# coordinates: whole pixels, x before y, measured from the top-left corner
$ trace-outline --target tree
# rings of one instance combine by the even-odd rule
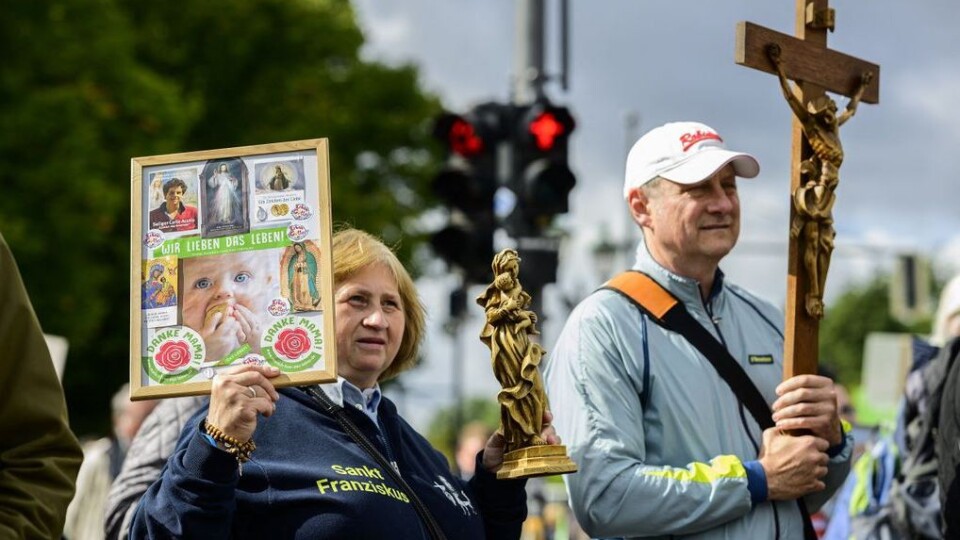
[[[73,428],[80,434],[107,431],[109,395],[128,377],[130,283],[130,157],[329,136],[334,218],[379,234],[389,243],[399,243],[401,258],[408,260],[421,239],[409,225],[420,209],[429,170],[437,158],[427,151],[428,121],[440,108],[435,98],[421,90],[414,66],[389,67],[360,58],[363,38],[348,0],[215,0],[185,3],[124,0],[39,0],[8,3],[0,20],[0,50],[7,52],[0,66],[0,182],[7,196],[0,199],[0,228],[14,251],[45,332],[67,336],[71,346],[64,381]]]
[[[908,326],[895,319],[890,313],[889,304],[889,276],[879,274],[866,284],[847,290],[829,307],[821,325],[819,351],[821,362],[828,364],[836,370],[838,382],[848,386],[858,386],[860,381],[864,345],[867,335],[872,332],[912,332],[924,334],[930,331],[930,320],[920,321],[915,324]]]

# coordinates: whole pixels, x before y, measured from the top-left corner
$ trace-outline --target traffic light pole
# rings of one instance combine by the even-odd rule
[[[544,0],[517,0],[517,31],[515,53],[515,79],[513,100],[514,104],[526,104],[543,95],[543,86],[546,78],[544,74]]]

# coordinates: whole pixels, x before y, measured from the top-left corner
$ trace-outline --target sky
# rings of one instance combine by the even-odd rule
[[[758,178],[740,181],[742,227],[739,245],[720,265],[729,278],[782,307],[785,297],[791,134],[791,115],[775,76],[734,64],[735,25],[744,20],[793,35],[794,1],[690,0],[683,2],[640,0],[570,0],[570,80],[568,92],[549,82],[545,92],[555,103],[569,107],[578,122],[571,139],[570,162],[579,182],[571,195],[571,212],[559,222],[571,234],[562,248],[558,284],[544,291],[543,342],[548,350],[571,306],[603,281],[590,253],[605,231],[619,246],[631,245],[638,236],[622,200],[623,166],[627,149],[639,135],[666,122],[693,120],[715,127],[730,148],[754,154],[762,166]],[[916,253],[930,258],[941,280],[960,269],[960,185],[957,181],[960,126],[952,104],[960,92],[960,40],[950,22],[960,10],[952,0],[926,0],[922,2],[836,0],[836,29],[827,39],[830,48],[880,65],[880,105],[864,105],[840,130],[845,155],[834,210],[837,238],[826,289],[827,304],[845,289],[891,268],[898,253]],[[437,94],[449,111],[464,111],[478,102],[510,100],[517,48],[517,0],[355,0],[355,7],[367,40],[365,57],[394,65],[417,64],[423,87]],[[456,339],[446,332],[447,292],[456,282],[440,268],[419,282],[431,319],[423,367],[402,378],[405,392],[393,393],[414,424],[424,428],[437,407],[450,405],[458,383],[464,394],[493,397],[497,390],[486,349],[478,340],[483,310],[474,306]],[[547,74],[558,74],[556,0],[547,0]],[[632,248],[615,263],[625,269],[632,261]],[[833,96],[840,107],[846,107],[846,97]]]

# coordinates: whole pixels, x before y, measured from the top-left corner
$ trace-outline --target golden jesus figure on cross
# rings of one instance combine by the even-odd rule
[[[803,262],[809,278],[809,289],[805,299],[805,308],[810,316],[819,319],[823,317],[823,293],[835,236],[833,225],[832,208],[835,202],[835,190],[839,182],[839,170],[844,156],[838,128],[853,117],[864,91],[873,78],[873,72],[862,73],[859,86],[851,98],[845,111],[838,116],[836,103],[826,95],[819,96],[804,105],[795,93],[789,82],[782,64],[780,47],[774,43],[767,47],[767,54],[776,69],[785,98],[799,121],[813,153],[809,158],[801,163],[801,173],[805,181],[792,193],[796,211],[790,230],[791,239],[802,238],[804,243]]]

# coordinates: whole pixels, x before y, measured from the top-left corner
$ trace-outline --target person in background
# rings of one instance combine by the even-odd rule
[[[4,238],[0,235],[0,361],[0,489],[0,538],[57,538],[61,535],[67,507],[74,494],[75,481],[83,456],[79,443],[69,427],[64,395],[39,323],[32,307],[13,256]]]
[[[171,398],[162,400],[147,417],[131,443],[119,473],[110,487],[105,507],[104,527],[106,540],[126,540],[134,513],[141,497],[153,482],[158,478],[163,467],[175,448],[179,436],[187,422],[208,400],[207,396],[193,396],[191,397]]]
[[[320,386],[276,389],[271,381],[280,372],[271,366],[246,365],[221,370],[213,382],[209,405],[188,421],[176,449],[157,482],[150,487],[135,511],[130,538],[167,538],[188,535],[206,538],[389,538],[517,538],[526,513],[524,480],[497,481],[495,475],[503,461],[504,439],[495,433],[477,456],[476,475],[467,483],[453,475],[446,460],[401,418],[392,402],[381,394],[380,383],[413,366],[425,329],[425,314],[412,279],[389,247],[365,232],[349,229],[335,233],[332,249],[338,381]],[[542,433],[550,444],[560,443],[552,427]],[[548,425],[553,418],[547,412],[543,419]]]
[[[458,435],[455,459],[460,476],[463,480],[468,480],[473,477],[475,472],[476,458],[477,453],[483,449],[493,432],[486,424],[480,421],[474,421],[468,423],[462,427]]]
[[[643,232],[634,269],[642,272],[679,301],[697,324],[725,348],[772,408],[775,427],[763,430],[718,373],[682,334],[658,325],[625,296],[611,290],[600,290],[585,299],[570,315],[546,364],[545,377],[558,431],[580,471],[565,477],[572,506],[583,529],[593,536],[723,538],[792,540],[813,534],[803,510],[815,511],[840,485],[848,472],[853,443],[849,433],[841,427],[832,380],[818,375],[802,375],[783,380],[783,316],[774,306],[726,280],[719,263],[735,247],[741,227],[737,177],[753,178],[759,174],[759,163],[749,154],[727,150],[717,130],[698,122],[675,122],[653,129],[638,140],[628,154],[623,194],[630,214]]]
[[[114,395],[111,402],[113,428],[111,436],[91,441],[83,446],[84,460],[78,475],[76,494],[67,511],[64,535],[68,540],[98,540],[104,538],[103,520],[106,498],[111,485],[119,472],[131,442],[144,420],[158,403],[154,400],[131,401],[129,397],[129,385],[125,384]]]

